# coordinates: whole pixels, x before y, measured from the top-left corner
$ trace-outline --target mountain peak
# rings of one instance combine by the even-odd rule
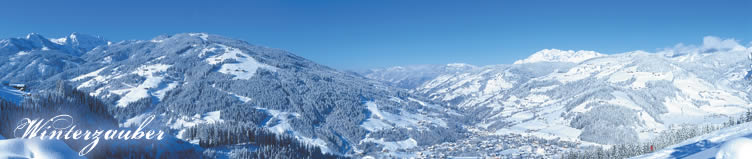
[[[186,33],[190,36],[194,37],[198,37],[205,41],[208,40],[209,34],[205,33]]]
[[[65,52],[75,56],[79,56],[93,49],[98,46],[108,44],[109,41],[105,40],[101,37],[73,32],[67,36],[59,38],[46,38],[38,33],[30,33],[26,35],[26,37],[11,38],[4,41],[16,41],[12,43],[6,42],[1,49],[3,49],[13,54],[19,51],[54,50]]]
[[[466,67],[468,68],[472,68],[476,66],[464,63],[451,63],[446,65],[448,67],[460,68],[464,68]]]
[[[25,40],[26,40],[39,43],[40,42],[44,42],[42,41],[48,40],[40,34],[36,33],[30,33],[26,35]]]
[[[23,42],[25,46],[22,48],[37,49],[43,49],[41,50],[49,49],[49,47],[55,47],[48,39],[37,33],[28,33],[25,38],[13,38],[16,40],[24,41]]]
[[[35,33],[30,33],[26,35],[26,39],[30,40],[34,39],[45,38],[40,35],[41,34]]]
[[[88,51],[98,46],[103,45],[105,45],[109,42],[103,38],[99,36],[94,36],[80,33],[76,32],[74,32],[65,38],[63,38],[56,40],[56,43],[63,45],[67,45],[72,47],[83,53]]]
[[[545,49],[535,53],[527,58],[522,60],[515,61],[514,64],[534,63],[539,62],[565,62],[578,63],[588,59],[596,57],[604,56],[606,55],[593,51],[581,50],[577,51],[569,50]]]

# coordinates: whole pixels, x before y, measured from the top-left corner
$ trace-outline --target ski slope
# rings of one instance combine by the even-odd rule
[[[711,133],[689,139],[683,142],[652,153],[639,156],[632,158],[639,159],[668,158],[704,159],[711,158],[719,159],[719,157],[726,158],[752,158],[750,152],[752,152],[752,127],[752,123],[747,123],[741,124],[715,131]],[[720,156],[718,151],[722,151],[725,156]]]

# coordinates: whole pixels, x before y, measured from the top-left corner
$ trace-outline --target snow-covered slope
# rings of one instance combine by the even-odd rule
[[[58,140],[41,140],[37,138],[31,139],[19,139],[8,139],[0,140],[0,158],[19,159],[30,159],[34,158],[41,159],[52,159],[56,158],[60,159],[64,158],[66,159],[85,158],[78,155],[78,152],[74,151],[63,142]]]
[[[423,65],[401,66],[379,69],[372,69],[359,73],[366,77],[377,80],[386,82],[393,85],[401,88],[412,89],[427,81],[435,78],[440,75],[444,74],[462,72],[476,68],[476,66],[460,63],[452,63],[454,64],[440,65]]]
[[[749,153],[752,147],[752,123],[746,123],[718,130],[711,133],[689,139],[680,143],[655,152],[639,156],[633,158],[637,159],[670,158],[693,158],[700,159],[715,158],[719,159],[723,158],[730,159],[739,159],[752,157],[752,154]]]
[[[608,55],[585,51],[576,52],[572,51],[544,50],[536,53],[529,58],[512,65],[495,65],[480,67],[463,72],[442,74],[414,89],[414,93],[423,94],[432,99],[446,102],[453,106],[463,109],[477,116],[475,127],[492,134],[523,134],[543,137],[608,144],[644,141],[671,125],[705,123],[721,123],[729,116],[742,112],[752,105],[749,81],[746,77],[752,63],[748,58],[752,50],[731,39],[725,40],[715,37],[705,37],[701,46],[681,45],[654,52],[637,51]]]
[[[239,121],[253,123],[281,134],[288,134],[335,154],[371,153],[393,148],[392,144],[412,138],[417,140],[418,145],[452,141],[456,137],[440,137],[439,133],[457,136],[463,130],[454,128],[458,123],[450,118],[461,118],[461,114],[422,97],[412,95],[406,91],[351,73],[338,71],[281,50],[252,45],[243,41],[202,33],[188,33],[159,37],[149,40],[122,41],[100,46],[80,56],[83,61],[79,67],[62,72],[46,81],[64,80],[70,82],[75,87],[116,106],[122,113],[114,115],[124,124],[136,123],[146,114],[156,114],[165,126],[178,132],[199,123],[209,123],[205,116],[211,116],[214,121]],[[384,116],[373,116],[378,113]]]

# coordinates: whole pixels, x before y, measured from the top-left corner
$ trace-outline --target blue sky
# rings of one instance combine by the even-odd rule
[[[19,37],[33,31],[49,37],[63,36],[75,32],[99,35],[111,40],[150,39],[158,35],[186,32],[206,32],[244,40],[254,44],[287,50],[316,62],[336,68],[356,70],[397,65],[422,64],[441,64],[459,62],[480,65],[511,63],[544,48],[595,50],[604,53],[617,53],[635,50],[653,51],[660,48],[670,47],[678,43],[699,44],[704,36],[710,35],[726,38],[733,38],[746,45],[752,38],[752,2],[728,0],[700,1],[689,0],[605,1],[539,1],[535,0],[517,1],[421,1],[417,0],[351,1],[213,1],[205,0],[149,1],[132,0],[119,2],[104,0],[57,0],[47,1],[26,0],[3,2],[0,6],[0,37]]]

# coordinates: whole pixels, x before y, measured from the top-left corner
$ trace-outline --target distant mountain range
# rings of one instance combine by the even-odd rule
[[[69,69],[76,68],[81,64],[87,62],[79,57],[97,46],[109,44],[109,42],[99,37],[84,35],[78,33],[74,33],[67,37],[51,40],[33,32],[24,38],[13,38],[0,40],[0,58],[0,68],[3,72],[0,76],[0,80],[22,83],[27,83],[34,85],[43,80]]]
[[[132,40],[111,42],[99,37],[74,33],[63,38],[46,38],[38,34],[0,40],[0,82],[25,84],[31,94],[49,93],[59,89],[62,82],[101,100],[108,106],[108,110],[121,127],[133,126],[149,115],[156,115],[158,124],[179,139],[203,148],[198,150],[211,157],[245,156],[248,151],[271,154],[284,150],[270,150],[258,143],[234,141],[207,132],[239,132],[238,128],[253,129],[255,134],[271,133],[290,136],[296,140],[320,149],[324,152],[349,157],[429,157],[442,148],[453,151],[452,155],[483,154],[499,149],[504,150],[500,155],[525,154],[529,157],[551,157],[572,146],[621,144],[649,141],[658,133],[676,126],[725,122],[728,117],[746,111],[752,104],[750,77],[752,48],[733,41],[707,36],[701,46],[680,45],[655,52],[636,51],[617,54],[602,54],[594,51],[545,49],[512,64],[481,66],[462,64],[401,66],[355,73],[336,70],[282,50],[253,45],[244,41],[203,33],[188,33],[159,36],[149,40]],[[4,86],[0,91],[1,99],[15,103],[23,103],[24,93]],[[535,147],[503,147],[526,141],[535,141]],[[486,145],[481,149],[477,146],[463,147],[475,142]]]
[[[543,50],[510,65],[469,66],[461,71],[444,71],[458,64],[444,66],[418,67],[424,69],[403,69],[414,67],[404,66],[364,72],[365,76],[398,86],[408,83],[412,93],[443,102],[477,116],[470,124],[489,134],[527,134],[548,138],[557,138],[601,144],[615,144],[650,140],[652,136],[674,125],[709,123],[721,124],[730,116],[752,108],[752,99],[750,95],[750,55],[752,47],[746,47],[733,40],[724,40],[714,37],[706,37],[702,46],[689,46],[679,45],[653,53],[638,51],[607,55],[591,51],[565,51],[554,49]],[[423,72],[438,72],[426,76]]]

